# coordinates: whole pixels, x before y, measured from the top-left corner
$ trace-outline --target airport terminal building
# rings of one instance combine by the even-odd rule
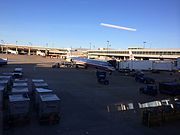
[[[61,48],[55,48],[38,46],[26,45],[3,44],[2,44],[0,44],[0,52],[3,53],[8,53],[26,55],[34,55],[49,56],[59,58],[66,58],[69,56],[76,56],[92,58],[103,59],[108,59],[127,60],[153,60],[176,60],[179,56],[180,58],[180,48],[146,48],[134,47],[130,47],[127,49],[119,49],[101,48],[88,50],[87,48]]]
[[[113,58],[121,60],[136,60],[134,59],[143,60],[149,60],[153,59],[160,60],[167,60],[165,59],[173,60],[178,59],[176,58],[180,57],[180,48],[132,48],[117,50],[111,50],[106,48],[106,49],[88,50],[87,53],[88,57],[91,58],[97,58],[102,59],[109,58]]]

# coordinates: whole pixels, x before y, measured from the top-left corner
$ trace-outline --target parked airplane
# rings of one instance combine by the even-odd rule
[[[76,66],[76,67],[80,67],[83,66],[84,68],[91,67],[95,67],[93,68],[104,70],[109,71],[111,72],[115,70],[114,68],[109,62],[105,61],[98,60],[85,58],[77,57],[72,57],[71,60]]]

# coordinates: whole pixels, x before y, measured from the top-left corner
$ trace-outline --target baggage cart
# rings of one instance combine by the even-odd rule
[[[39,122],[41,123],[45,122],[52,123],[58,123],[60,119],[60,98],[55,94],[42,94],[44,95],[40,95],[40,100],[39,104],[38,111]]]
[[[30,121],[30,99],[26,93],[26,95],[24,94],[18,94],[14,95],[9,95],[9,99],[8,112],[8,124],[16,124],[20,122],[21,123],[26,123]]]
[[[38,82],[40,83],[35,82],[37,83],[33,83],[33,92],[34,92],[36,88],[43,88],[48,89],[48,84],[44,82]]]
[[[40,99],[40,95],[46,94],[50,94],[53,93],[53,90],[42,88],[36,88],[35,91],[35,107],[38,108],[39,101]]]
[[[12,87],[11,94],[28,94],[29,96],[29,91],[28,87],[14,87],[13,89]]]
[[[24,69],[20,68],[15,68],[13,72],[13,77],[16,78],[22,78],[23,76],[23,71],[22,70]]]

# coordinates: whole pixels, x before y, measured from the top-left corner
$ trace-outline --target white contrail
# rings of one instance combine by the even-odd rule
[[[136,29],[132,28],[124,27],[110,24],[101,23],[100,25],[103,26],[113,28],[124,30],[132,31],[136,31]]]

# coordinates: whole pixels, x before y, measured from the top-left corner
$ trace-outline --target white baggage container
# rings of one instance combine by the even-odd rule
[[[131,68],[129,69],[134,70],[132,69],[137,70],[152,70],[153,61],[149,60],[133,60],[135,61],[131,61]]]
[[[16,88],[12,88],[11,93],[12,94],[29,94],[29,92],[28,87],[14,87]]]
[[[29,99],[28,95],[16,94],[18,95],[9,95],[9,115],[12,116],[20,115],[24,116],[29,114],[30,106],[30,97]]]
[[[38,107],[38,104],[40,99],[40,95],[46,94],[50,94],[53,93],[53,90],[42,88],[36,88],[35,91],[35,106]]]
[[[129,60],[127,61],[123,61],[118,64],[120,64],[119,67],[121,69],[130,69],[131,67],[131,61]]]
[[[39,111],[39,115],[40,119],[42,117],[48,117],[53,114],[54,115],[58,115],[59,117],[60,109],[60,98],[55,94],[42,94],[44,95],[40,95],[39,109],[38,113]]]
[[[173,62],[169,61],[154,61],[153,64],[153,70],[158,70],[171,71],[173,70]]]

